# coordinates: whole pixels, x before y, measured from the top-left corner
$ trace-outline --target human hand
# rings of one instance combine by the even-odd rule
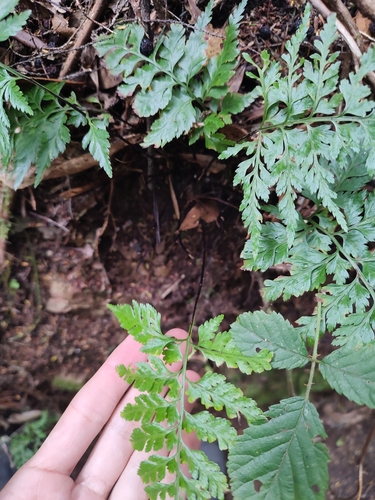
[[[76,395],[40,449],[12,478],[0,493],[0,500],[124,500],[145,500],[144,485],[137,473],[139,465],[149,454],[142,452],[133,452],[130,437],[136,423],[128,422],[121,418],[120,413],[126,404],[133,401],[139,392],[118,376],[114,368],[121,363],[128,366],[147,359],[146,355],[139,350],[141,346],[129,335],[109,357],[96,373]],[[101,433],[89,457],[75,481],[70,477],[75,467],[92,442],[100,432]],[[185,443],[193,449],[199,446],[197,438],[193,435],[186,435]],[[186,338],[186,332],[180,329],[173,329],[167,334],[180,338]],[[188,378],[195,381],[200,377],[194,372],[188,372]],[[174,363],[170,369],[176,371],[181,367],[181,363]]]

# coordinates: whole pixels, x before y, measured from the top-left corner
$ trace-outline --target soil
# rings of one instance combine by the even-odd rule
[[[259,310],[263,305],[260,289],[264,279],[274,278],[283,271],[271,270],[264,275],[242,271],[241,253],[246,236],[239,210],[241,192],[232,185],[236,163],[220,162],[198,142],[192,149],[183,138],[164,149],[153,153],[153,175],[147,177],[149,153],[136,144],[128,145],[113,157],[114,177],[111,181],[96,167],[74,175],[43,181],[39,187],[20,190],[15,194],[12,205],[12,226],[6,249],[6,263],[1,272],[0,308],[0,434],[10,434],[18,428],[9,417],[31,409],[47,410],[59,414],[64,410],[76,391],[89,379],[126,334],[106,306],[111,303],[149,302],[161,313],[164,331],[174,327],[189,328],[204,265],[204,279],[196,317],[197,325],[218,314],[225,314],[223,327],[227,328],[241,312]],[[356,498],[359,478],[363,479],[361,500],[375,499],[373,465],[375,458],[375,444],[372,438],[375,422],[374,411],[357,406],[322,386],[312,396],[323,420],[328,436],[326,443],[329,448],[331,484],[327,499]],[[285,1],[265,2],[248,2],[246,22],[241,25],[241,43],[256,56],[266,47],[279,59],[287,39],[293,31],[302,11]],[[279,378],[263,374],[238,381],[245,391],[267,394],[261,402],[264,408],[285,396]],[[30,47],[22,46],[23,58],[11,56],[31,74],[56,79],[65,56],[63,51],[53,59],[39,64]],[[42,26],[45,31],[42,39],[47,44],[61,44],[67,35],[51,29],[53,14],[41,0],[39,12],[34,9],[28,31],[38,37]],[[311,314],[315,305],[309,294],[286,302],[275,302],[272,307],[293,323],[301,316]],[[114,113],[120,112],[114,91],[97,87],[91,76],[80,73],[86,84],[78,90],[82,93],[104,95]],[[252,110],[237,117],[236,126],[245,130],[257,114]],[[146,123],[133,116],[127,133],[144,134]],[[229,14],[220,1],[214,17],[214,24],[221,26]],[[103,13],[100,22],[108,25],[116,12],[112,5]],[[195,359],[192,366],[203,373],[205,365],[201,359]],[[74,3],[60,1],[73,17]],[[314,13],[315,29],[322,23],[319,14]],[[363,472],[357,467],[363,453]],[[83,69],[82,61],[77,63],[76,72]],[[251,84],[244,78],[242,90]],[[298,372],[297,379],[303,379],[303,372]]]

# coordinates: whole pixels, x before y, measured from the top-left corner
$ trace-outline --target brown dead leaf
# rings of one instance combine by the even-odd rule
[[[56,12],[52,18],[52,27],[55,32],[58,33],[65,38],[68,38],[74,35],[75,31],[75,29],[71,27],[70,26],[68,20],[69,19],[64,18],[62,14],[57,13]]]
[[[370,36],[370,32],[369,27],[371,23],[370,19],[362,15],[363,14],[359,11],[358,11],[354,18],[356,26],[357,26],[358,30]]]
[[[222,45],[225,33],[224,29],[214,28],[211,24],[207,24],[206,31],[212,33],[212,36],[206,33],[204,39],[208,41],[208,46],[207,44],[206,52],[207,58],[211,58],[219,54],[222,49]]]
[[[216,202],[212,200],[207,200],[203,201],[199,200],[189,211],[180,226],[179,231],[184,231],[195,228],[198,226],[201,219],[207,223],[215,222],[219,215],[219,208]]]
[[[241,65],[236,69],[235,73],[232,78],[228,81],[230,93],[238,92],[241,86],[245,72],[246,68],[246,65]]]
[[[220,132],[224,134],[226,138],[235,142],[242,140],[248,133],[245,129],[238,126],[234,124],[228,124],[230,125],[225,125],[221,130],[220,128]]]

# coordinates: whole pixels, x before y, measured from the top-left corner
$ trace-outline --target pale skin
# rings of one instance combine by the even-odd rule
[[[124,500],[147,500],[143,484],[137,473],[140,462],[146,458],[147,454],[143,452],[133,452],[130,436],[137,423],[124,421],[120,416],[120,412],[128,402],[133,402],[138,391],[121,379],[115,371],[115,367],[120,364],[135,366],[138,361],[146,361],[146,355],[140,351],[140,345],[130,335],[116,348],[97,372],[76,395],[38,452],[17,472],[0,493],[0,500]],[[89,457],[75,481],[70,476],[76,465],[99,432],[101,433]],[[185,440],[186,444],[194,449],[200,447],[197,438],[193,435],[186,435]],[[187,337],[187,333],[180,329],[172,329],[167,334],[182,339]],[[187,375],[190,380],[196,381],[199,377],[196,373],[188,371]],[[182,365],[176,362],[170,369],[177,371]],[[157,453],[167,454],[163,450]],[[170,482],[167,477],[164,482]]]

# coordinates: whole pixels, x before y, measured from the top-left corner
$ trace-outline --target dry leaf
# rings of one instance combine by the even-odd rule
[[[237,68],[235,73],[228,83],[229,87],[230,93],[238,92],[241,86],[245,72],[246,68],[246,65],[242,65]]]
[[[222,45],[225,33],[224,29],[214,28],[209,23],[206,28],[206,33],[207,31],[213,34],[213,36],[208,35],[210,34],[205,34],[204,39],[208,41],[208,45],[206,51],[207,58],[211,58],[219,54],[222,50]]]
[[[220,132],[224,134],[226,138],[232,141],[236,142],[242,140],[243,138],[247,136],[248,132],[247,130],[238,126],[234,124],[228,124],[230,125],[225,125],[221,130],[220,128]]]
[[[356,26],[357,26],[358,30],[370,36],[370,32],[369,27],[371,23],[370,19],[362,15],[360,11],[358,11],[354,18]]]
[[[215,222],[220,214],[218,206],[216,202],[212,200],[208,200],[202,201],[200,200],[190,209],[185,218],[181,224],[179,231],[184,231],[195,228],[199,225],[200,219],[201,219],[207,223]]]

